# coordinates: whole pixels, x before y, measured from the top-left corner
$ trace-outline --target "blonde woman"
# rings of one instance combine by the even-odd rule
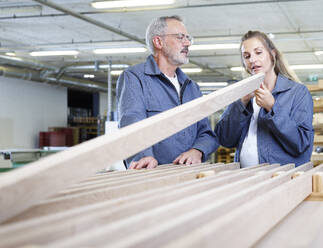
[[[265,78],[259,89],[228,106],[215,128],[220,144],[226,147],[236,147],[235,161],[241,162],[241,167],[246,167],[262,163],[279,163],[282,165],[289,163],[294,163],[298,166],[309,161],[312,153],[314,132],[312,124],[313,112],[313,103],[312,98],[308,90],[303,84],[299,83],[297,77],[288,67],[281,54],[266,34],[258,31],[249,31],[242,37],[240,48],[242,64],[247,72],[252,75],[256,74],[261,72],[265,74]]]

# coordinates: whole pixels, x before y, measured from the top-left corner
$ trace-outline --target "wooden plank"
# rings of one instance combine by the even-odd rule
[[[33,230],[40,226],[43,227],[47,225],[51,226],[58,221],[62,221],[66,224],[68,219],[78,220],[81,217],[90,213],[90,212],[97,213],[101,211],[108,213],[118,211],[123,204],[129,205],[135,202],[140,202],[157,197],[164,199],[164,196],[171,193],[181,194],[186,192],[186,194],[196,194],[212,188],[235,182],[241,179],[246,178],[255,174],[253,170],[239,174],[234,174],[214,178],[208,178],[201,180],[189,181],[182,183],[151,190],[133,195],[128,195],[124,197],[99,203],[91,204],[87,206],[74,209],[55,214],[51,216],[41,217],[33,220],[25,221],[21,224],[13,224],[0,227],[0,240],[4,240],[4,237],[8,237],[9,232],[16,234],[22,233],[28,230]],[[276,165],[272,166],[267,166],[263,169],[269,169],[276,168]],[[262,178],[257,179],[262,181]],[[272,176],[269,174],[268,178]]]
[[[170,204],[153,209],[119,221],[114,223],[99,227],[91,230],[89,229],[81,235],[78,235],[58,242],[51,243],[49,247],[61,246],[66,247],[76,247],[81,244],[85,246],[102,246],[108,240],[111,247],[159,247],[165,245],[167,246],[169,241],[179,236],[183,236],[188,237],[187,232],[192,228],[197,230],[202,222],[209,222],[229,212],[233,209],[238,208],[244,203],[257,196],[268,193],[272,189],[279,186],[283,182],[290,180],[292,171],[283,176],[279,176],[274,179],[268,179],[253,186],[249,187],[236,187],[234,183],[227,186],[209,190],[198,195],[186,198],[173,204]],[[228,187],[230,187],[232,195],[228,193]],[[238,192],[241,188],[245,190]],[[123,233],[127,233],[126,238]],[[145,230],[140,232],[137,230]]]
[[[118,180],[114,180],[110,182],[91,185],[87,187],[87,186],[81,188],[72,188],[72,190],[64,191],[66,190],[60,192],[53,197],[49,201],[55,200],[55,198],[61,198],[65,196],[69,196],[73,197],[73,194],[91,192],[101,188],[106,189],[116,187],[124,186],[127,195],[131,193],[126,186],[129,185],[133,185],[137,183],[135,193],[141,192],[141,189],[149,188],[150,189],[155,188],[154,185],[160,186],[164,186],[170,184],[179,183],[195,179],[197,174],[202,171],[212,170],[216,173],[222,172],[227,170],[232,171],[238,170],[240,167],[240,163],[232,163],[224,165],[220,163],[218,164],[211,164],[200,166],[191,167],[183,166],[179,168],[174,168],[167,170],[157,171],[157,174],[154,174],[154,170],[149,170],[151,171],[141,175],[134,175],[126,180],[125,181],[123,177]],[[124,194],[124,192],[120,192],[115,196],[120,196]],[[74,189],[77,191],[75,193]]]
[[[269,163],[262,163],[264,164],[260,164],[255,166],[246,167],[241,169],[240,171],[246,171],[251,170],[260,169],[264,167],[269,165]],[[277,165],[279,166],[279,164],[274,164]],[[273,165],[272,163],[271,165]]]
[[[251,170],[255,172],[258,171],[269,169],[274,167],[278,167],[280,165],[278,164],[272,164],[271,163],[270,168],[265,168],[270,165],[267,163],[263,163],[263,164],[252,166],[247,168],[243,168],[239,170],[228,170],[222,171],[217,174],[217,176],[221,175],[222,176],[237,173],[241,174],[240,173],[245,171],[249,171]]]
[[[323,202],[312,202],[304,201],[287,216],[273,228],[260,240],[256,243],[254,247],[260,248],[271,247],[282,247],[286,248],[299,247],[322,247],[322,237],[320,242],[317,242],[322,235],[323,225]]]
[[[314,92],[323,91],[323,87],[322,87],[318,85],[306,85],[308,89],[310,92]]]
[[[126,183],[128,184],[133,183],[140,182],[144,182],[148,180],[153,180],[157,181],[160,177],[173,176],[177,175],[184,180],[194,179],[194,178],[199,171],[211,170],[215,165],[205,165],[202,167],[183,167],[179,170],[174,168],[166,170],[159,171],[151,170],[149,172],[139,175],[137,174],[109,180],[105,180],[88,184],[77,184],[62,191],[55,195],[55,197],[60,197],[94,190],[99,189],[116,186]],[[181,176],[186,173],[190,173],[193,177],[183,177]],[[225,166],[222,168],[226,169]]]
[[[320,115],[314,115],[313,118],[313,127],[315,131],[315,133],[319,133],[318,134],[323,132],[323,119],[320,118],[320,116],[322,116],[322,114],[320,114]],[[314,120],[315,116],[316,116],[316,118],[316,120],[315,120]],[[314,121],[316,121],[316,123],[314,122]],[[318,118],[317,116],[318,116],[319,116]]]
[[[157,167],[152,169],[156,170],[160,170],[172,168],[178,168],[187,167],[186,165],[174,164],[170,163],[172,164],[168,164],[160,165]],[[212,163],[208,162],[203,162],[203,163],[188,165],[191,166],[198,166],[210,164]],[[221,163],[216,163],[219,164]],[[222,164],[224,164],[223,162]]]
[[[316,193],[312,192],[305,200],[306,201],[323,201],[323,194],[321,193]]]
[[[312,179],[312,193],[304,200],[309,201],[323,201],[323,186],[322,182],[323,182],[322,178],[323,176],[323,172],[320,171],[313,174]]]
[[[322,180],[323,172],[316,172],[318,173],[314,173],[313,176],[312,188],[312,192],[317,193],[322,193]]]
[[[48,197],[60,190],[73,183],[77,182],[117,161],[124,159],[168,137],[219,110],[236,100],[258,88],[263,80],[264,74],[258,74],[214,92],[206,96],[197,99],[121,129],[111,134],[102,136],[75,146],[63,151],[44,158],[18,170],[13,171],[0,176],[0,209],[5,209],[5,211],[0,211],[0,222],[4,221],[28,208],[40,200]]]
[[[311,161],[323,161],[323,153],[320,153],[312,152]]]
[[[32,208],[9,220],[4,223],[11,223],[29,219],[54,213],[57,214],[58,212],[91,204],[107,200],[111,200],[117,197],[128,196],[132,196],[132,188],[135,193],[139,193],[143,187],[141,186],[131,184],[129,185],[122,185],[102,190],[93,191],[86,194],[82,194],[71,196],[50,199],[42,202],[41,204],[37,205]],[[221,179],[215,183],[206,187],[213,187],[226,184],[227,183],[231,183],[240,179],[255,175],[260,169],[265,170],[270,170],[274,168],[277,168],[278,164],[267,165],[269,164],[264,164],[259,166],[255,166],[252,170],[239,170],[245,173],[233,174],[217,174],[217,179],[222,176],[223,180]],[[221,172],[225,169],[229,169],[233,173],[238,167],[240,163],[233,163],[225,165],[218,165],[213,169],[217,172]],[[174,185],[166,182],[165,185],[171,185],[172,189],[165,188],[165,190],[174,190],[180,187],[190,188],[189,185],[195,182],[190,181],[187,183],[182,182],[178,185]],[[151,180],[142,183],[147,184],[149,190],[155,189],[154,183],[150,183],[155,180]],[[151,194],[153,195],[145,195],[144,198],[151,197],[156,193]],[[122,202],[126,201],[123,197]],[[112,196],[112,192],[114,192]]]
[[[194,181],[198,184],[194,185],[190,182],[182,183],[181,185],[177,185],[161,188],[133,196],[127,197],[123,199],[111,201],[68,211],[63,213],[14,224],[4,226],[0,228],[0,239],[3,247],[16,247],[28,244],[42,244],[76,234],[75,229],[78,232],[89,228],[93,225],[98,226],[101,222],[105,223],[118,215],[127,218],[131,213],[127,212],[127,208],[136,213],[153,206],[146,205],[149,201],[158,205],[159,202],[158,197],[163,200],[168,196],[168,203],[172,198],[176,200],[177,197],[182,198],[185,192],[188,194],[196,194],[213,188],[224,183],[231,184],[236,178],[244,179],[239,173],[220,178],[220,180],[214,180],[210,178]],[[305,171],[313,167],[308,163],[306,167],[302,166],[295,169]],[[270,179],[272,173],[280,169],[285,169],[285,166],[271,171],[266,177]],[[251,170],[240,174],[248,174],[250,175],[258,173]],[[261,181],[264,180],[264,175],[253,180]],[[243,188],[243,184],[240,184],[235,187]],[[250,180],[249,182],[251,186],[255,181]],[[272,166],[267,166],[263,169],[268,169]],[[141,202],[145,199],[147,202]]]
[[[221,175],[221,176],[237,173],[241,174],[241,172],[248,171],[252,170],[254,172],[267,170],[278,167],[281,165],[279,164],[273,164],[269,165],[268,163],[263,163],[265,164],[262,164],[245,168],[238,170],[229,170],[223,171],[217,174],[217,176]],[[197,175],[196,177],[199,178],[203,178],[203,177],[215,175],[214,171],[210,170],[212,171],[205,171],[198,174]]]
[[[111,202],[111,195],[106,197],[112,189],[112,192],[115,188],[91,192],[87,194],[82,194],[78,196],[66,197],[56,199],[52,199],[45,201],[38,205],[5,222],[6,223],[12,223],[18,221],[26,220],[37,217],[48,215],[53,213],[57,214],[59,212],[74,208],[78,208],[82,206],[93,205],[95,208],[96,203],[104,201],[108,199],[110,203],[117,202],[118,207],[128,201],[123,196],[130,196],[132,200],[132,194],[129,192],[128,187],[118,187],[117,190],[121,190],[123,192],[115,194],[120,198],[121,203],[118,203],[118,200]],[[257,175],[260,169],[265,170],[269,170],[277,168],[278,164],[271,164],[273,165],[264,164],[254,167],[253,170],[239,170],[244,173],[232,174],[226,174],[222,173],[221,168],[230,169],[234,172],[239,163],[233,163],[231,164],[223,165],[215,167],[215,171],[220,172],[216,176],[218,181],[212,182],[212,185],[205,186],[204,190],[210,187],[214,187],[230,183],[255,175]],[[159,189],[159,191],[178,190],[182,187],[190,190],[190,185],[197,182],[189,181],[186,184],[186,182],[174,185],[170,184],[172,188],[166,187]],[[148,195],[144,194],[143,198],[145,199],[161,193],[156,192],[149,195],[150,191],[156,189],[153,187],[149,187]],[[139,193],[140,189],[134,192]],[[105,210],[107,210],[107,206],[104,206]],[[127,191],[126,195],[123,191]],[[151,183],[148,180],[148,185]],[[283,170],[288,167],[285,166]],[[294,166],[292,163],[290,166]],[[134,187],[137,188],[141,187]]]
[[[184,210],[189,206],[188,202],[193,201],[192,196],[194,195],[201,200],[203,199],[207,202],[211,194],[206,195],[207,191],[216,193],[213,197],[220,200],[233,193],[242,188],[262,182],[266,179],[270,179],[272,174],[276,171],[281,170],[289,170],[295,166],[291,164],[282,167],[271,170],[265,174],[252,177],[232,185],[233,180],[227,187],[217,189],[215,185],[221,185],[221,182],[230,182],[224,178],[212,180],[208,180],[208,184],[203,184],[187,185],[178,189],[167,190],[162,193],[160,191],[154,193],[149,197],[145,196],[134,202],[128,202],[123,206],[118,206],[118,208],[114,208],[106,206],[91,210],[90,212],[86,213],[84,211],[68,215],[62,213],[59,221],[56,215],[55,221],[49,221],[50,217],[36,224],[32,221],[23,228],[11,228],[10,232],[4,232],[4,229],[0,230],[0,238],[6,247],[16,247],[21,245],[30,243],[37,244],[42,244],[75,234],[75,230],[82,231],[87,230],[92,226],[98,227],[107,223],[115,221],[123,217],[123,219],[135,214],[159,207],[165,204],[187,198],[190,200],[182,203],[183,207],[179,207]],[[241,174],[251,175],[256,173],[251,171],[246,171]],[[230,178],[240,178],[237,173]],[[201,192],[206,196],[200,198]],[[198,182],[203,180],[195,180]],[[271,167],[267,166],[268,170]]]
[[[323,80],[319,80],[317,84],[308,84],[306,85],[309,91],[312,92],[323,91]]]
[[[6,221],[6,223],[23,220],[58,212],[82,206],[113,199],[149,190],[168,185],[172,185],[183,182],[188,181],[196,180],[196,176],[197,172],[193,171],[188,171],[178,174],[162,176],[158,178],[149,178],[145,180],[140,180],[130,183],[125,183],[111,187],[91,190],[70,195],[53,198],[43,201],[39,204]],[[230,163],[232,164],[215,166],[213,170],[219,171],[238,168],[240,165],[237,163]]]
[[[314,144],[323,144],[323,135],[314,135]]]
[[[109,173],[107,173],[107,175],[99,177],[93,178],[90,180],[85,181],[72,185],[65,190],[73,189],[76,189],[82,187],[86,187],[88,186],[101,184],[111,182],[118,182],[122,183],[122,181],[127,181],[132,179],[135,178],[147,176],[151,176],[162,175],[168,173],[180,173],[188,170],[192,170],[197,171],[201,169],[209,168],[213,168],[215,166],[220,165],[224,165],[223,163],[219,163],[213,164],[207,163],[209,164],[204,164],[194,165],[188,166],[182,165],[179,167],[171,167],[160,170],[156,169],[151,169],[145,170],[147,169],[136,170],[142,173],[133,173],[118,175],[109,175]],[[235,169],[239,169],[238,165]],[[128,170],[129,172],[134,170]]]
[[[323,166],[319,166],[288,182],[257,198],[241,206],[218,219],[200,227],[186,234],[187,239],[180,238],[166,247],[196,247],[197,244],[204,247],[251,247],[267,233],[272,228],[303,201],[312,191],[312,174],[318,171],[322,170]]]
[[[71,186],[72,187],[76,185],[79,185],[83,183],[97,182],[100,180],[104,181],[103,180],[115,178],[123,178],[127,177],[131,175],[137,175],[154,172],[155,173],[159,171],[166,170],[175,170],[181,168],[185,169],[186,168],[191,168],[189,167],[196,168],[211,165],[211,163],[209,162],[204,162],[204,163],[189,165],[191,166],[181,165],[168,164],[160,165],[153,169],[146,169],[134,170],[118,171],[108,172],[97,174],[93,176],[91,176],[80,182],[76,184]],[[215,163],[218,164],[224,164],[222,163]]]

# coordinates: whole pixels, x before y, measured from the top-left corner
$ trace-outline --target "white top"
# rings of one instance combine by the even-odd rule
[[[254,111],[250,122],[249,129],[247,135],[244,140],[240,154],[240,162],[241,168],[252,166],[259,164],[258,154],[257,143],[257,122],[260,109],[260,108],[256,103],[255,99],[253,97],[252,102],[253,109]]]
[[[178,94],[179,96],[180,94],[180,85],[178,81],[178,79],[176,74],[175,72],[175,77],[168,77],[165,73],[165,75],[175,87]]]

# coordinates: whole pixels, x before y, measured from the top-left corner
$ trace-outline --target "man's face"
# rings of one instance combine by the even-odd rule
[[[179,66],[183,64],[187,64],[189,62],[188,55],[188,48],[191,44],[191,42],[187,39],[188,35],[187,31],[183,23],[176,20],[167,20],[167,26],[165,34],[163,37],[165,44],[162,49],[162,51],[163,55],[167,58],[168,62],[172,64],[173,65]]]

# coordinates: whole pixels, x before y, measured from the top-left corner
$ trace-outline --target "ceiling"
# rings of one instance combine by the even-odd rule
[[[26,78],[31,80],[58,83],[73,87],[82,86],[96,90],[105,90],[107,83],[107,69],[103,66],[109,64],[113,66],[121,64],[133,65],[144,61],[149,53],[101,54],[95,54],[92,50],[100,48],[135,47],[144,47],[145,30],[150,21],[155,17],[166,15],[180,15],[184,20],[189,33],[194,37],[194,44],[227,43],[238,43],[241,36],[249,30],[258,30],[275,35],[273,41],[283,53],[291,65],[308,64],[323,64],[323,55],[315,55],[315,51],[323,51],[323,1],[294,0],[276,1],[255,1],[229,0],[225,1],[199,0],[177,0],[174,5],[130,9],[126,8],[115,10],[99,10],[92,7],[90,0],[37,0],[33,1],[21,0],[1,0],[0,5],[0,70],[2,75]],[[234,49],[191,51],[189,55],[191,63],[184,66],[190,68],[203,68],[202,72],[189,75],[197,81],[216,82],[238,80],[242,78],[241,72],[234,72],[229,68],[240,66],[239,49]],[[44,51],[47,50],[77,50],[79,55],[69,56],[53,56],[33,57],[29,53],[33,51]],[[323,78],[323,69],[312,69],[295,71],[303,82]],[[96,76],[92,79],[84,79],[83,75],[89,73]],[[7,56],[6,52],[14,52],[16,56]],[[112,82],[116,81],[117,77],[113,75]]]

